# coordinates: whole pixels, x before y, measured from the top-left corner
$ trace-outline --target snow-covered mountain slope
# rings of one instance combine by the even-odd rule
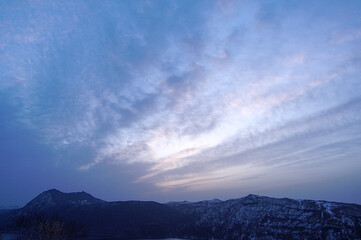
[[[74,221],[82,225],[91,236],[107,237],[109,239],[126,239],[167,238],[174,237],[190,239],[331,239],[361,239],[361,205],[320,201],[283,199],[252,195],[241,198],[223,201],[217,199],[197,202],[172,202],[165,204],[153,202],[128,201],[122,202],[107,202],[93,197],[85,192],[75,193],[63,193],[56,190],[50,190],[41,194],[30,202],[23,208],[2,215],[3,227],[15,216],[25,216],[38,227],[39,215],[48,220],[55,216],[65,221]]]
[[[206,238],[233,239],[361,239],[361,205],[349,204],[321,201],[282,199],[272,198],[254,195],[249,195],[245,198],[223,201],[204,201],[193,203],[178,202],[169,203],[168,205],[186,214],[192,215],[194,220],[192,228],[194,230],[193,235]]]
[[[78,206],[94,204],[100,203],[104,203],[105,201],[96,198],[85,192],[65,193],[59,191],[55,189],[51,189],[42,193],[35,198],[26,205],[22,210],[26,212],[33,211],[46,211],[55,208],[66,206]]]

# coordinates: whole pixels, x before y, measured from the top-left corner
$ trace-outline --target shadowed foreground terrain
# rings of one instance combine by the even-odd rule
[[[63,232],[63,239],[127,239],[175,237],[193,239],[330,239],[361,239],[361,206],[356,204],[349,204],[321,201],[282,199],[251,195],[241,198],[224,201],[218,200],[195,202],[172,202],[165,204],[138,201],[108,202],[95,198],[86,192],[72,193],[63,193],[57,190],[49,190],[41,194],[31,201],[24,207],[19,209],[0,212],[1,232],[12,232],[23,235],[25,240],[33,231],[35,237],[39,235],[39,226],[61,226]]]

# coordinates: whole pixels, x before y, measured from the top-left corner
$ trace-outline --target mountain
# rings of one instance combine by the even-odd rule
[[[169,206],[155,202],[137,201],[126,201],[124,202],[113,202],[102,204],[95,204],[67,210],[62,213],[65,219],[70,219],[82,224],[88,229],[89,235],[96,236],[100,236],[107,235],[108,238],[123,239],[156,238],[164,238],[178,235],[178,233],[191,219],[186,215]]]
[[[224,201],[204,201],[193,203],[169,203],[172,207],[185,214],[193,216],[194,222],[192,223],[193,235],[205,238],[234,239],[361,239],[361,205],[349,204],[321,201],[303,200],[295,200],[284,198],[280,199],[254,195],[249,195],[243,198]]]
[[[34,212],[54,210],[58,208],[73,206],[78,206],[94,204],[102,203],[106,202],[96,198],[85,192],[65,193],[59,191],[55,189],[51,189],[42,193],[35,198],[26,205],[21,211],[28,212]]]
[[[55,190],[50,190],[41,194],[21,209],[12,211],[12,216],[25,216],[32,219],[24,222],[35,222],[34,218],[39,219],[39,213],[43,214],[43,219],[48,219],[55,215],[63,221],[68,222],[74,221],[83,226],[93,239],[100,239],[106,237],[110,239],[127,239],[175,237],[193,239],[361,239],[361,205],[353,204],[306,200],[296,200],[284,198],[275,198],[253,195],[249,195],[245,197],[223,201],[216,199],[208,201],[192,202],[172,202],[165,204],[140,201],[108,202],[93,197],[85,192],[77,193],[65,193]]]
[[[95,198],[86,192],[66,193],[53,189],[42,193],[32,200],[24,207],[12,212],[11,216],[7,215],[8,223],[12,219],[13,223],[4,227],[7,230],[22,232],[30,231],[40,224],[45,222],[50,219],[50,221],[59,221],[67,224],[72,231],[85,229],[88,235],[97,239],[107,237],[107,238],[124,239],[151,238],[156,237],[162,238],[177,234],[177,229],[182,227],[188,220],[186,215],[167,205],[155,202],[137,201],[126,201],[108,202]],[[18,229],[19,225],[28,230]]]

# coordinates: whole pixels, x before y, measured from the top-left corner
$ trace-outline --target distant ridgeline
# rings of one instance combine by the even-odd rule
[[[129,239],[162,238],[174,237],[192,239],[351,239],[361,239],[361,205],[329,202],[321,201],[281,199],[251,195],[241,198],[224,201],[216,200],[196,202],[173,202],[166,204],[154,202],[130,201],[108,202],[95,198],[86,192],[72,193],[63,193],[57,190],[49,190],[41,194],[31,201],[24,208],[8,211],[0,211],[0,232],[13,232],[26,239],[31,234],[38,236],[46,234],[61,234],[68,239]]]

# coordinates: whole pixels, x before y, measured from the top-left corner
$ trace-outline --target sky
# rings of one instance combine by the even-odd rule
[[[43,191],[54,188],[65,192],[84,191],[108,201],[120,200],[189,201],[218,198],[223,200],[253,194],[270,196],[361,203],[361,2],[357,0],[343,1],[259,1],[255,0],[223,1],[164,0],[92,1],[71,0],[65,1],[14,1],[0,1],[0,206],[22,206]]]

